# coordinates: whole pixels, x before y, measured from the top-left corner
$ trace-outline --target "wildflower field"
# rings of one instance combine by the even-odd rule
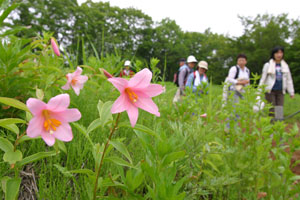
[[[251,200],[257,199],[283,200],[300,198],[299,180],[300,176],[298,153],[300,142],[298,137],[300,114],[285,121],[271,122],[268,112],[270,105],[266,104],[264,109],[254,113],[253,106],[257,105],[257,78],[253,78],[253,85],[245,89],[244,99],[234,107],[231,100],[224,106],[222,100],[222,85],[214,85],[212,80],[201,96],[188,90],[180,102],[173,104],[172,100],[178,88],[172,83],[165,81],[165,74],[157,66],[160,61],[154,57],[145,62],[133,58],[135,77],[122,79],[114,77],[120,72],[124,61],[117,53],[103,55],[99,52],[87,53],[83,50],[80,55],[83,59],[83,64],[78,64],[78,56],[66,51],[60,51],[58,43],[51,33],[45,32],[40,36],[29,38],[17,38],[14,34],[29,27],[14,27],[0,34],[0,199],[10,200],[21,199],[79,199],[152,199],[156,200],[205,199]],[[300,110],[300,96],[296,94],[295,99],[285,98],[285,116]],[[0,20],[4,20],[14,6],[2,13]]]

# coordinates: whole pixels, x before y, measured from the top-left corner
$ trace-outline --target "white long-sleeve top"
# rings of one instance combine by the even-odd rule
[[[266,89],[268,93],[270,93],[274,85],[276,80],[275,67],[276,64],[274,60],[272,59],[264,65],[262,74],[259,85],[266,85]],[[282,84],[283,94],[285,94],[287,90],[290,95],[294,95],[294,87],[292,78],[290,70],[288,64],[283,60],[282,59],[281,64],[283,76],[283,80]]]
[[[237,66],[239,69],[239,74],[236,80],[235,78],[237,71],[237,70],[236,66],[232,66],[229,71],[228,78],[227,76],[227,81],[233,85],[236,85],[238,81],[238,79],[241,79],[250,80],[249,70],[245,65],[244,69],[241,69],[241,67],[237,65]]]

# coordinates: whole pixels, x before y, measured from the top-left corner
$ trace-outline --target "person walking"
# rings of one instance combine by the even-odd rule
[[[246,67],[247,61],[247,56],[244,54],[238,54],[237,59],[237,65],[231,67],[227,76],[223,90],[223,107],[227,104],[228,100],[228,96],[233,92],[234,93],[233,98],[233,104],[234,109],[231,117],[226,120],[227,121],[226,126],[225,132],[229,132],[230,128],[230,124],[229,120],[231,119],[235,121],[239,120],[239,115],[236,110],[236,104],[239,103],[240,99],[243,99],[244,87],[250,84],[250,70]]]
[[[191,87],[194,93],[195,91],[196,93],[198,85],[199,86],[203,86],[203,85],[208,83],[208,79],[206,75],[206,73],[208,69],[208,63],[205,61],[200,61],[197,66],[197,67],[196,71],[195,71],[189,75],[186,85],[187,87]],[[200,91],[198,92],[203,93],[203,91]]]
[[[119,77],[131,77],[135,74],[134,73],[130,68],[131,66],[131,62],[128,60],[126,60],[124,64],[124,68],[120,73]]]
[[[180,70],[181,67],[186,64],[186,59],[185,58],[181,58],[179,61],[179,68],[177,73],[174,74],[173,83],[174,83],[178,86],[179,86],[178,79],[178,77],[179,73],[178,73]]]
[[[229,91],[235,92],[234,93],[234,99],[235,103],[239,102],[239,98],[243,98],[242,93],[244,92],[243,88],[248,85],[250,84],[250,70],[246,67],[247,61],[247,56],[244,54],[239,54],[237,57],[237,65],[231,67],[229,71],[228,76],[226,80],[229,84]]]
[[[187,58],[187,65],[185,64],[182,66],[181,66],[179,70],[178,81],[179,88],[178,88],[173,100],[173,104],[174,103],[178,102],[181,98],[182,95],[184,95],[185,85],[187,80],[190,73],[192,73],[194,68],[197,63],[197,61],[195,57],[191,55]]]
[[[275,111],[274,107],[278,108],[280,115],[275,118],[283,119],[283,115],[284,95],[287,91],[290,95],[291,98],[294,98],[294,89],[293,82],[290,70],[288,65],[283,58],[284,58],[284,48],[280,46],[276,46],[278,47],[273,48],[271,52],[271,57],[269,61],[265,63],[262,71],[262,75],[259,83],[259,87],[265,85],[266,92],[265,95],[266,100],[274,106],[270,110],[269,116],[275,116],[274,110]]]

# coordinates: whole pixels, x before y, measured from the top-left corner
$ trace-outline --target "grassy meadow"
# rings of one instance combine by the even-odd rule
[[[263,199],[294,199],[300,188],[293,185],[294,181],[298,179],[290,170],[291,153],[286,153],[284,143],[289,141],[291,152],[296,150],[299,143],[294,137],[299,132],[296,126],[287,133],[285,127],[287,123],[281,122],[271,123],[266,110],[257,113],[253,112],[252,107],[255,103],[254,88],[248,88],[245,98],[235,109],[229,104],[222,108],[222,86],[209,85],[208,93],[199,97],[189,93],[177,106],[173,105],[172,100],[177,88],[172,83],[162,82],[166,87],[166,92],[153,99],[158,106],[161,116],[157,117],[139,109],[138,127],[133,129],[129,125],[128,115],[124,112],[120,117],[120,126],[113,136],[112,140],[122,142],[127,149],[129,156],[111,146],[106,156],[117,160],[108,159],[104,164],[99,183],[101,189],[97,195],[99,199],[257,199],[259,193],[266,192],[267,196]],[[99,88],[88,82],[78,97],[72,91],[68,91],[71,98],[71,107],[78,108],[82,115],[82,119],[72,125],[74,138],[71,142],[65,143],[66,152],[25,165],[20,172],[22,183],[20,189],[19,199],[34,197],[38,199],[91,199],[92,189],[89,179],[90,174],[77,169],[86,169],[93,170],[95,166],[95,159],[93,155],[93,147],[83,132],[99,115],[97,108],[99,100],[103,102],[113,101],[119,96],[119,92],[107,81],[103,79]],[[25,152],[23,157],[39,152],[52,150],[40,139],[20,144],[19,148]],[[109,126],[101,126],[88,133],[93,144],[101,144],[106,142],[109,131]],[[296,95],[295,99],[286,98],[285,109],[286,115],[295,111],[300,107],[296,103],[300,96]],[[0,162],[0,175],[5,176],[13,176],[14,172],[8,163]],[[2,129],[0,134],[13,142],[14,136],[9,131]],[[298,116],[289,120],[290,125],[298,120]],[[240,118],[235,119],[233,112],[239,113]],[[207,113],[207,118],[200,118],[202,113]],[[230,129],[226,131],[226,123],[230,123]],[[277,142],[276,146],[272,148],[272,140]],[[0,192],[0,196],[4,196],[4,192]],[[1,158],[4,152],[0,152]]]

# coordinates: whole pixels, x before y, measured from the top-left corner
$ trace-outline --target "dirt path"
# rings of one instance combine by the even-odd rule
[[[293,166],[294,163],[298,160],[300,160],[300,150],[298,150],[294,152],[292,156],[291,162],[291,166]],[[298,175],[300,175],[300,163],[295,166],[291,168],[292,172]],[[299,132],[296,138],[294,139],[300,139],[300,122],[297,122],[297,125],[299,129]],[[288,124],[287,128],[286,126],[286,131],[288,131],[293,128],[294,124]],[[289,149],[286,150],[289,151]]]

